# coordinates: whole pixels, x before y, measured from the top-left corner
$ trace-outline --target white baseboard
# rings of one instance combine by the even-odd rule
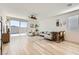
[[[78,42],[74,42],[69,40],[64,40],[66,41],[77,44],[79,44]]]

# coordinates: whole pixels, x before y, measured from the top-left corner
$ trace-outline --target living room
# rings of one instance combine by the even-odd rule
[[[28,3],[16,3],[12,4],[6,3],[2,3],[4,4],[0,4],[1,7],[0,11],[1,13],[0,14],[2,18],[1,17],[2,27],[2,42],[1,40],[2,46],[2,54],[5,55],[69,55],[73,54],[74,55],[79,54],[79,35],[78,37],[79,33],[79,3],[33,3],[35,4],[31,3],[27,4]]]

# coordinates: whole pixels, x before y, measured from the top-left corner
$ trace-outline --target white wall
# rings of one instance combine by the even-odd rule
[[[60,29],[62,28],[57,28],[56,25],[56,19],[58,19],[58,18],[62,20],[60,21],[65,20],[67,20],[68,17],[74,15],[78,14],[79,16],[79,11],[75,11],[75,12],[68,13],[55,17],[54,17],[43,19],[40,20],[39,18],[39,30],[42,31],[58,31]],[[67,30],[66,26],[64,26],[63,25],[62,30],[66,30],[66,40],[67,40],[79,43],[79,35],[78,37],[79,33],[79,32],[72,32]],[[20,18],[24,18],[24,17],[16,14],[8,13],[10,12],[5,12],[4,10],[0,10],[0,16],[4,17],[3,18],[3,26],[6,30],[5,20],[6,22],[6,16],[10,16]],[[26,19],[27,18],[25,18],[25,19]],[[6,31],[5,30],[5,32],[6,32]]]
[[[74,42],[79,43],[79,28],[78,31],[72,31],[68,30],[66,25],[65,24],[66,36],[66,40]],[[67,20],[69,16],[78,15],[79,15],[79,10],[74,11],[69,13],[67,13],[56,17],[63,20]]]
[[[57,26],[56,28],[56,19],[60,19],[62,23],[63,22],[67,20],[69,16],[75,15],[79,15],[79,10],[77,11],[71,12],[64,14],[54,17],[48,18],[49,19],[40,20],[39,23],[40,25],[39,30],[42,31],[54,31],[65,30],[66,32],[65,38],[66,40],[74,42],[79,43],[79,31],[75,32],[77,31],[71,31],[67,30],[67,26],[66,25],[62,25],[64,26],[58,28]]]
[[[55,23],[57,21],[53,18],[51,19],[50,17],[49,19],[45,19],[39,20],[39,31],[50,31],[50,32],[55,30],[56,27]]]

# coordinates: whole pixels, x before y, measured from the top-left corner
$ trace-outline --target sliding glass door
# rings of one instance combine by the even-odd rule
[[[19,33],[21,34],[26,33],[27,29],[27,22],[21,21],[19,21],[20,25],[19,26]]]
[[[13,20],[10,20],[10,26],[11,30],[10,33],[13,34],[22,34],[26,33],[27,29],[27,21],[19,20],[13,19],[15,20],[11,19]]]
[[[13,34],[19,34],[19,21],[13,20],[10,21],[10,26],[11,30],[10,33]]]

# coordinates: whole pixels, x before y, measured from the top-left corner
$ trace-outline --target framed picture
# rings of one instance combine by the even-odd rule
[[[56,24],[57,27],[59,27],[59,19],[57,19]]]

